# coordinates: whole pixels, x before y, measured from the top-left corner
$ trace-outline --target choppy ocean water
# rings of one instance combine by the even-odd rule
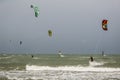
[[[34,54],[33,57],[29,54],[1,54],[0,57],[0,80],[120,80],[120,55],[108,55],[104,56],[98,55],[91,55],[84,54],[86,55],[72,54],[67,54],[63,56],[65,57],[60,57],[56,54]],[[89,62],[89,60],[90,56],[93,56],[95,61],[91,62]]]

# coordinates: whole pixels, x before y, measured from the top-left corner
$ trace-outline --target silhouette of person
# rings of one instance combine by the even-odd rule
[[[92,56],[90,58],[91,63],[92,62],[94,61],[94,60]]]

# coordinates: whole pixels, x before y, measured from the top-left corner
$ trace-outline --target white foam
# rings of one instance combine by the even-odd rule
[[[58,53],[60,57],[65,57],[62,53]]]
[[[108,72],[113,71],[120,71],[120,68],[109,68],[105,67],[107,68],[99,67],[90,67],[92,66],[87,67],[75,66],[64,66],[56,67],[44,66],[30,65],[26,65],[26,70],[30,71],[31,70],[56,70],[60,71],[58,70],[67,71],[99,71],[103,72],[104,71]]]
[[[64,55],[60,55],[60,57],[64,57]]]
[[[104,65],[105,62],[100,62],[92,61],[94,62],[89,61],[89,66],[97,66]]]
[[[32,59],[39,59],[41,58],[35,57]]]
[[[29,70],[27,71],[26,69],[25,71],[13,70],[12,71],[0,71],[0,76],[8,78],[9,80],[120,80],[120,69],[119,68],[115,69],[115,68],[112,68],[112,70],[111,70],[111,68],[107,68],[107,70],[108,72],[102,72],[102,71],[99,71],[97,70],[98,72],[90,71],[91,72],[87,71],[88,67],[86,68],[86,70],[84,70],[85,68],[84,67],[77,66],[77,67],[73,66],[71,69],[74,69],[70,71],[69,69],[70,69],[70,66],[66,66],[66,68],[63,70],[63,69],[60,70],[60,68],[64,68],[64,66],[59,68],[57,67],[46,67],[46,66],[43,66],[44,67],[44,69],[42,68],[42,66],[38,66],[39,68],[42,68],[41,70]],[[78,67],[79,69],[82,69],[82,70],[80,70],[79,71],[77,70],[77,71],[73,71],[76,70],[76,68]],[[94,67],[89,67],[89,69],[98,69],[98,68],[94,68]],[[57,68],[53,70],[53,69],[50,70],[49,68]],[[64,71],[64,70],[69,70],[69,71]],[[31,67],[28,64],[27,66]],[[35,69],[35,65],[31,65],[34,66]],[[114,72],[110,72],[110,71],[114,71]],[[45,69],[45,68],[47,68],[48,70]],[[115,71],[115,70],[118,70],[118,71]],[[101,68],[102,70],[103,68]],[[65,69],[68,68],[68,69]],[[83,71],[81,72],[81,71]],[[100,68],[99,68],[100,69]],[[114,69],[115,69],[115,70]]]

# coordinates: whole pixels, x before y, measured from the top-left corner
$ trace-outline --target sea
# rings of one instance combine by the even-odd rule
[[[65,55],[61,57],[57,54],[13,54],[1,53],[0,56],[0,80],[120,80],[120,54],[110,54],[103,56],[100,54],[63,54]],[[94,59],[94,61],[92,62],[90,61],[90,57],[91,55]]]

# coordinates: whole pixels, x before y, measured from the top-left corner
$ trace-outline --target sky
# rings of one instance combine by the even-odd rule
[[[0,0],[0,52],[15,53],[56,53],[60,50],[64,53],[100,53],[103,51],[106,53],[120,53],[120,8],[120,0]],[[34,15],[34,11],[30,6],[30,5],[34,5],[38,6],[40,11],[40,15],[36,18]],[[101,23],[103,19],[107,19],[108,21],[108,31],[106,31],[102,30]],[[52,37],[48,37],[48,32],[49,28],[53,33]],[[21,41],[23,42],[20,46],[19,42]]]

